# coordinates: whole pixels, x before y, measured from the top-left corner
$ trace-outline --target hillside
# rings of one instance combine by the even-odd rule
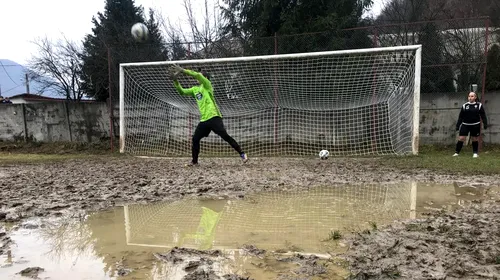
[[[26,93],[25,76],[26,71],[26,67],[13,61],[6,59],[0,59],[0,81],[1,93],[0,95],[10,97],[15,95],[20,94]],[[30,93],[35,94],[40,94],[40,85],[36,82],[32,81],[29,83]],[[42,93],[41,95],[49,97],[61,97],[54,92],[55,91],[49,89]]]

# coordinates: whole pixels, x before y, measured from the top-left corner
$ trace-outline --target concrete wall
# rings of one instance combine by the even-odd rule
[[[110,125],[106,103],[70,103],[56,102],[54,103],[19,104],[0,104],[0,141],[9,141],[29,139],[39,141],[69,141],[90,142],[97,141],[103,138],[109,138],[110,132]],[[425,95],[421,95],[420,126],[420,144],[453,144],[456,140],[455,125],[460,107],[466,100],[467,93]],[[137,117],[136,123],[132,126],[142,134],[134,139],[128,139],[130,143],[158,146],[161,150],[164,136],[184,139],[188,141],[197,123],[197,115],[193,115],[190,122],[187,114],[173,108],[160,107],[154,117],[150,111]],[[236,119],[226,119],[226,126],[236,138],[241,139],[246,137],[248,141],[256,140],[261,141],[267,140],[272,141],[274,134],[273,110],[254,113],[249,119],[249,123]],[[488,130],[483,131],[485,143],[500,144],[500,93],[486,93],[484,104],[490,124]],[[293,120],[289,118],[280,119],[281,125],[286,126],[292,141],[300,134],[293,132],[300,122],[306,126],[308,131],[316,127],[315,122],[305,121],[308,115],[301,115],[301,119]],[[305,133],[306,140],[318,141],[318,133]],[[211,135],[207,141],[219,141],[218,137]],[[118,132],[118,119],[116,119],[114,132]],[[118,111],[116,107],[113,114],[118,118]],[[359,134],[360,129],[352,129]],[[318,118],[311,114],[310,118]],[[130,133],[134,130],[127,128]],[[322,141],[328,140],[323,137]]]
[[[109,137],[109,120],[107,107],[105,103],[80,103],[48,102],[46,103],[20,104],[0,104],[0,141],[31,140],[43,142],[66,141],[92,142]]]
[[[0,104],[0,140],[8,141],[23,140],[24,136],[25,129],[24,120],[23,110],[21,105],[6,104]]]
[[[453,93],[449,94],[424,94],[421,96],[420,125],[420,144],[452,144],[456,142],[456,135],[455,128],[459,112],[461,105],[467,101],[467,93]],[[485,143],[500,144],[500,92],[489,92],[484,95],[484,106],[488,120],[489,126],[487,130],[483,130]]]

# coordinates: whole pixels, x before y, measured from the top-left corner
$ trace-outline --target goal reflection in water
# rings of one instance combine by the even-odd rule
[[[134,245],[170,248],[176,246],[200,249],[229,249],[240,248],[245,244],[251,244],[265,250],[287,250],[319,253],[326,249],[324,241],[335,231],[344,232],[368,228],[376,224],[385,224],[397,219],[415,218],[416,201],[416,183],[411,183],[396,184],[313,188],[303,191],[284,191],[259,193],[248,195],[243,200],[183,200],[174,202],[145,205],[129,205],[124,207],[126,238],[128,245]]]

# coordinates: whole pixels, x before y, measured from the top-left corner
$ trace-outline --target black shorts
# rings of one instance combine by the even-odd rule
[[[470,136],[472,137],[479,137],[480,135],[480,124],[473,125],[469,125],[461,124],[459,130],[459,136],[468,136],[470,132]]]
[[[218,135],[220,135],[226,133],[226,129],[225,128],[221,117],[216,116],[206,121],[202,122],[200,122],[196,128],[193,137],[201,139],[201,138],[208,137],[211,131],[212,131]]]

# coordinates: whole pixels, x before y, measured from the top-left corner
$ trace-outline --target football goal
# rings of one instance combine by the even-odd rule
[[[191,152],[191,138],[200,118],[195,98],[178,95],[169,77],[168,68],[175,63],[187,69],[196,70],[200,68],[210,73],[215,98],[222,113],[227,132],[239,142],[245,151],[252,156],[316,156],[321,149],[329,150],[331,156],[390,155],[418,154],[421,57],[421,45],[320,52],[227,58],[135,63],[120,64],[120,151],[139,156],[189,156]],[[201,144],[201,155],[223,156],[234,155],[234,149],[212,132]],[[183,76],[178,79],[185,89],[199,84],[196,80],[188,76]]]

